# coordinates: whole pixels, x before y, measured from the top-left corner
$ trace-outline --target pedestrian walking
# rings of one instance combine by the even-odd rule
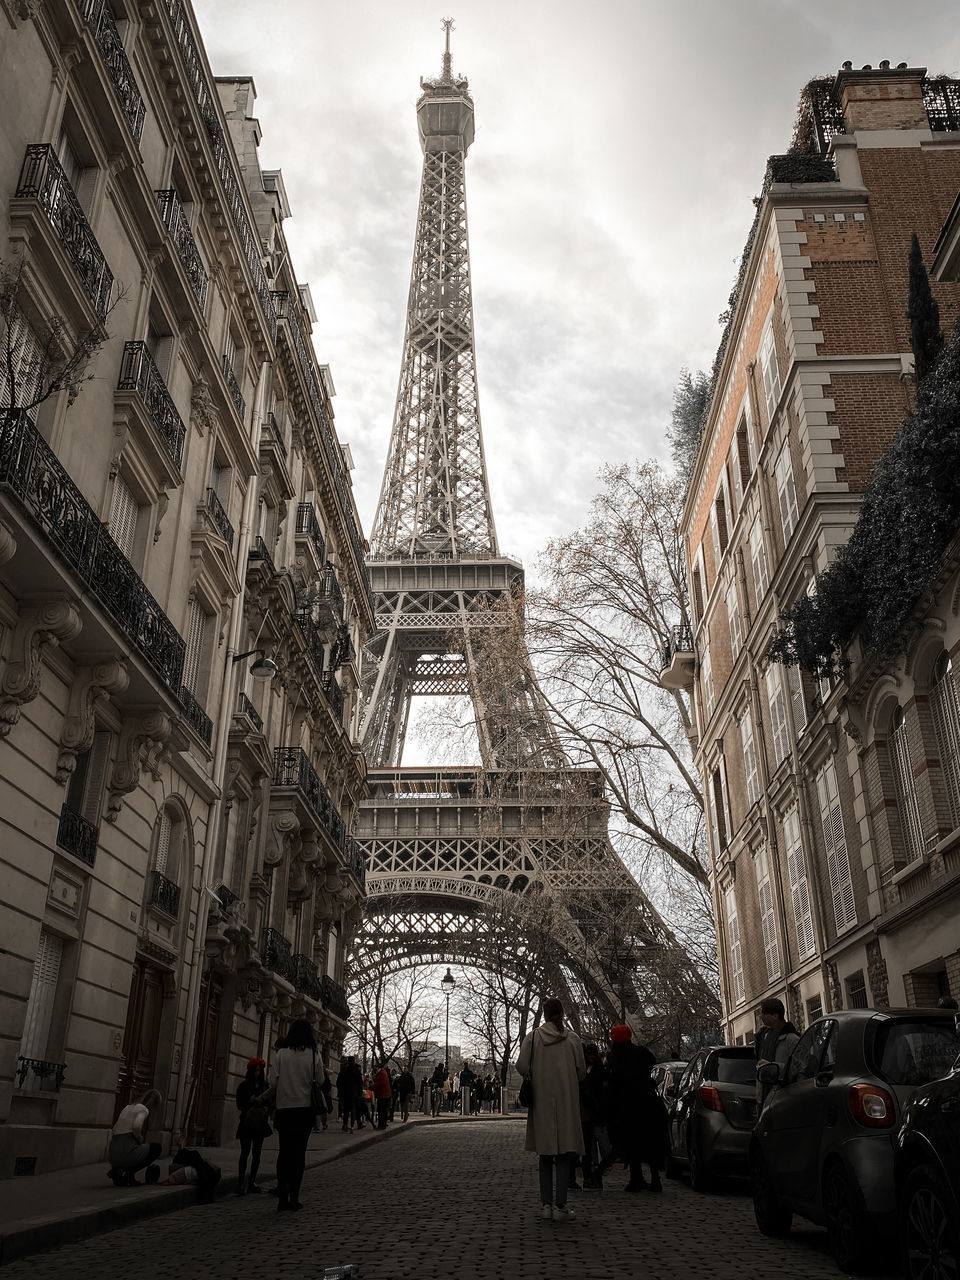
[[[632,1029],[625,1024],[618,1024],[610,1030],[611,1047],[607,1059],[608,1093],[607,1124],[612,1150],[597,1168],[600,1173],[614,1160],[621,1160],[628,1167],[629,1177],[625,1190],[634,1194],[648,1189],[642,1166],[649,1165],[651,1177],[649,1188],[655,1192],[663,1191],[660,1174],[664,1166],[667,1152],[667,1115],[650,1074],[650,1069],[656,1063],[655,1055],[645,1046],[632,1043]]]
[[[408,1121],[410,1112],[411,1098],[416,1094],[416,1082],[409,1068],[404,1068],[397,1080],[397,1095],[399,1100],[401,1112],[401,1118],[403,1122]]]
[[[581,1120],[584,1140],[584,1154],[582,1158],[583,1186],[585,1190],[602,1190],[602,1176],[599,1169],[604,1158],[609,1154],[610,1146],[605,1129],[608,1104],[608,1083],[606,1069],[597,1044],[589,1044],[583,1047],[586,1066],[586,1076],[580,1085]]]
[[[776,998],[769,998],[762,1001],[760,1011],[762,1027],[755,1039],[755,1051],[758,1068],[773,1061],[781,1067],[781,1075],[792,1052],[799,1039],[799,1034],[793,1024],[784,1018],[785,1007],[782,1001]],[[760,1108],[773,1086],[758,1079],[756,1095]]]
[[[116,1187],[140,1185],[134,1176],[142,1169],[148,1169],[148,1181],[158,1181],[160,1169],[156,1166],[156,1178],[150,1179],[149,1169],[160,1154],[162,1149],[160,1143],[148,1143],[146,1139],[151,1117],[159,1117],[162,1101],[160,1092],[151,1088],[136,1102],[127,1105],[120,1112],[113,1126],[108,1151],[109,1164],[108,1175]]]
[[[429,1081],[431,1104],[431,1113],[434,1118],[438,1115],[442,1100],[442,1086],[447,1074],[445,1064],[437,1062]]]
[[[388,1123],[392,1093],[390,1079],[386,1064],[382,1062],[372,1081],[372,1091],[376,1109],[376,1126],[378,1130],[385,1130]]]
[[[236,1092],[236,1103],[239,1113],[236,1135],[240,1142],[240,1149],[237,1194],[258,1193],[263,1189],[256,1182],[264,1139],[272,1134],[267,1104],[270,1095],[265,1073],[266,1064],[263,1058],[255,1057],[249,1060],[244,1080],[238,1086]],[[249,1159],[250,1163],[249,1183],[245,1178]]]
[[[278,1187],[278,1211],[296,1211],[302,1208],[299,1196],[304,1169],[306,1148],[314,1123],[313,1086],[322,1084],[322,1065],[318,1059],[313,1031],[308,1022],[300,1018],[292,1023],[287,1034],[287,1045],[276,1053],[271,1065],[270,1078],[276,1108],[274,1121],[279,1141],[276,1170]]]
[[[572,1220],[577,1215],[566,1207],[568,1185],[576,1157],[584,1152],[583,1135],[580,1117],[579,1082],[587,1075],[581,1040],[565,1023],[563,1006],[559,1000],[551,998],[543,1002],[544,1023],[524,1038],[517,1064],[518,1071],[532,1082],[533,1101],[528,1110],[525,1147],[539,1155],[541,1217],[558,1221]]]
[[[363,1076],[354,1056],[349,1056],[337,1075],[336,1084],[341,1114],[343,1132],[353,1131],[359,1122],[359,1106],[363,1088]]]

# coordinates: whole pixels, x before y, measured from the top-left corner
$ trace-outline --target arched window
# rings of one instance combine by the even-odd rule
[[[149,896],[150,904],[175,919],[179,914],[180,892],[180,880],[190,862],[187,856],[188,835],[187,824],[179,808],[167,803],[160,811],[154,831],[152,866],[150,875]]]
[[[942,652],[935,665],[930,688],[930,702],[939,755],[948,797],[953,826],[960,826],[960,706],[952,663],[946,652]]]
[[[923,851],[923,832],[910,757],[907,727],[902,708],[898,706],[894,711],[889,742],[889,751],[904,850],[908,863],[918,859]]]

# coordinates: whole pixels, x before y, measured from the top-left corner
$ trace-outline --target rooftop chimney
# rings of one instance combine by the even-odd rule
[[[902,63],[894,68],[884,59],[876,69],[869,65],[855,71],[847,61],[837,75],[836,90],[844,111],[847,133],[860,131],[928,129],[929,125],[921,91],[927,68],[911,68]]]

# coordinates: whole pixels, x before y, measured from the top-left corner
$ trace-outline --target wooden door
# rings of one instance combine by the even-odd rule
[[[122,1108],[155,1084],[156,1058],[161,1025],[164,975],[163,971],[139,958],[135,963],[122,1046],[123,1060],[119,1074],[115,1118]]]
[[[222,1001],[222,980],[215,975],[204,980],[202,985],[196,1039],[194,1047],[192,1097],[187,1128],[188,1132],[188,1142],[195,1143],[203,1139],[208,1131]]]

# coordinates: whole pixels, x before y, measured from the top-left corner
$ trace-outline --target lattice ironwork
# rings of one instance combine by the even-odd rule
[[[923,90],[924,102],[931,130],[937,132],[956,131],[960,130],[960,80],[944,77],[932,77],[924,79]]]
[[[181,202],[175,189],[171,188],[155,192],[161,218],[168,230],[198,305],[202,309],[205,301],[208,279],[198,248]]]
[[[186,428],[145,341],[132,341],[125,344],[117,390],[131,390],[136,391],[147,410],[152,423],[174,465],[180,470],[186,433]]]
[[[105,0],[85,0],[82,11],[84,20],[90,29],[104,62],[117,100],[135,141],[139,144],[145,116],[145,105],[129,61],[124,50],[121,38],[112,13]]]

